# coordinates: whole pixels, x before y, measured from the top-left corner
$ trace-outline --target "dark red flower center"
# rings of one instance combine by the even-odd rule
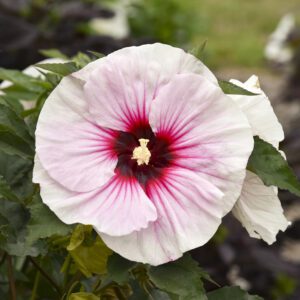
[[[135,125],[127,132],[118,131],[114,146],[114,150],[117,154],[118,158],[118,162],[115,170],[122,175],[128,177],[134,176],[144,187],[150,179],[156,178],[162,175],[163,169],[171,165],[173,159],[173,155],[170,150],[171,139],[167,136],[159,135],[155,135],[148,123],[140,123]],[[137,160],[132,158],[134,149],[140,146],[139,139],[145,139],[149,140],[147,147],[151,154],[151,156],[148,164],[144,164],[138,165]]]

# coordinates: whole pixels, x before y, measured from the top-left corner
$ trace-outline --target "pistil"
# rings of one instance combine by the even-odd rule
[[[149,164],[150,156],[151,158],[151,153],[147,147],[147,145],[149,141],[148,139],[139,139],[140,146],[136,147],[133,151],[132,159],[136,159],[137,160],[137,164],[140,165],[146,164],[147,165]]]

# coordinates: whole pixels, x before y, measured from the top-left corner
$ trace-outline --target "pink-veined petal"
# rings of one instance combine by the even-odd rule
[[[160,92],[151,106],[150,119],[150,124],[155,133],[159,136],[170,136],[172,141],[170,149],[174,156],[174,163],[178,166],[191,169],[205,177],[223,191],[225,195],[222,203],[225,215],[231,210],[240,193],[245,175],[245,170],[249,156],[253,148],[253,138],[249,124],[245,116],[235,103],[222,92],[220,88],[210,82],[200,75],[185,74],[175,76]]]
[[[112,148],[114,138],[114,134],[112,130],[102,128],[94,122],[88,112],[86,101],[83,92],[81,81],[71,76],[64,78],[54,91],[49,96],[40,114],[36,131],[36,151],[41,161],[41,163],[51,177],[69,190],[80,192],[90,191],[101,186],[109,180],[114,174],[114,170],[117,163],[117,158],[114,154]]]
[[[116,238],[105,234],[100,234],[106,244],[116,252],[128,259],[154,265],[162,264],[177,259],[185,252],[189,250],[200,246],[206,243],[213,235],[220,224],[223,213],[222,205],[219,205],[224,194],[211,183],[198,174],[190,170],[175,167],[166,170],[163,178],[154,180],[150,182],[146,189],[148,195],[151,199],[157,209],[158,215],[157,221],[150,223],[148,227],[139,231],[126,236]]]
[[[257,77],[253,75],[244,83],[237,80],[230,80],[232,83],[258,95],[247,96],[245,95],[229,95],[240,107],[243,111],[247,117],[253,131],[253,135],[257,135],[264,140],[270,143],[275,147],[278,148],[279,142],[284,139],[284,134],[283,129],[276,116],[269,100],[265,93],[261,90],[259,86],[259,82]]]
[[[285,231],[289,224],[284,215],[282,207],[277,195],[277,188],[265,186],[259,177],[255,174],[247,170],[247,173],[240,198],[235,205],[232,211],[234,215],[242,224],[246,229],[251,237],[262,239],[269,244],[271,244],[276,241],[276,236],[279,231]]]
[[[41,164],[37,155],[35,161],[33,181],[40,182],[42,200],[62,221],[68,224],[76,223],[89,224],[94,226],[96,230],[113,236],[125,235],[137,230],[147,227],[149,222],[155,221],[157,217],[156,209],[139,184],[134,178],[123,178],[116,174],[102,187],[93,191],[82,193],[71,191],[67,189],[51,178]]]
[[[152,100],[159,94],[159,90],[177,74],[182,73],[199,73],[204,75],[216,84],[215,78],[209,70],[196,58],[180,49],[165,45],[158,44],[125,48],[115,52],[100,60],[89,65],[85,68],[74,75],[87,81],[84,89],[88,99],[90,112],[99,125],[118,130],[128,131],[134,124],[148,122],[149,111]]]

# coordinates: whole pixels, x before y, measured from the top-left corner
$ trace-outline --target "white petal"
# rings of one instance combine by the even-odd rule
[[[117,159],[112,150],[112,142],[114,138],[114,132],[110,130],[102,128],[95,124],[88,112],[87,106],[82,89],[82,82],[71,76],[64,78],[61,82],[49,96],[40,114],[36,131],[36,151],[41,161],[41,163],[51,177],[69,190],[81,192],[90,191],[106,183],[114,174],[114,170],[117,163]]]
[[[251,237],[262,239],[269,244],[271,244],[276,241],[276,236],[279,231],[285,231],[289,224],[284,215],[282,207],[277,195],[277,188],[265,186],[259,177],[255,174],[249,171],[248,170],[242,191],[241,196],[235,205],[232,212],[237,219],[241,222],[248,232]]]
[[[128,259],[154,265],[162,264],[177,259],[185,252],[189,250],[200,246],[206,243],[213,235],[216,231],[221,221],[223,214],[222,206],[219,205],[223,194],[212,184],[193,171],[177,168],[171,168],[166,171],[163,179],[154,180],[147,186],[146,191],[152,201],[156,207],[158,213],[158,217],[157,221],[150,223],[148,227],[132,234],[116,238],[105,234],[100,234],[106,244],[116,252]]]
[[[229,95],[240,107],[243,111],[247,117],[251,126],[253,133],[253,135],[257,135],[264,140],[272,144],[273,146],[278,148],[279,142],[284,139],[284,134],[283,129],[276,116],[270,102],[268,98],[260,88],[259,85],[258,79],[256,76],[252,76],[244,83],[242,83],[237,80],[230,80],[232,83],[258,95],[249,96],[241,95]]]
[[[113,236],[125,235],[142,228],[146,228],[149,222],[155,221],[157,217],[156,209],[144,192],[138,182],[133,178],[123,178],[116,175],[105,185],[91,192],[81,193],[70,191],[51,178],[41,164],[37,155],[35,159],[33,182],[40,182],[41,196],[44,203],[64,222],[68,224],[79,223],[93,225],[97,231],[112,235]]]
[[[91,64],[73,75],[78,78],[87,80],[84,88],[87,100],[88,99],[90,112],[99,125],[117,130],[127,131],[137,124],[148,122],[149,111],[151,103],[163,86],[179,73],[200,73],[208,79],[215,82],[215,78],[209,70],[199,61],[196,58],[180,49],[165,45],[158,44],[135,47],[131,47],[122,49],[111,54]]]

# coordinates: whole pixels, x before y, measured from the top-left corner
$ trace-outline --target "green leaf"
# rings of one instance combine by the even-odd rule
[[[139,284],[137,280],[132,280],[129,282],[132,292],[133,293],[129,296],[128,300],[142,300],[140,299],[150,300],[149,298],[150,294],[143,288],[141,284]],[[151,300],[153,300],[152,298]]]
[[[2,128],[0,124],[0,149],[5,152],[11,155],[17,155],[26,159],[30,159],[34,156],[34,152],[30,146],[22,139],[11,132],[5,128]]]
[[[186,254],[181,258],[176,261],[172,262],[159,266],[155,267],[151,267],[149,271],[149,277],[152,282],[160,289],[167,292],[174,294],[179,295],[179,300],[205,300],[206,298],[204,291],[202,280],[201,281],[203,272],[199,267],[197,262],[193,260],[190,256]]]
[[[11,97],[7,95],[1,95],[0,98],[0,104],[8,107],[12,110],[19,116],[21,116],[21,115],[24,110],[23,106],[19,100],[19,99],[12,97]]]
[[[21,100],[36,100],[36,99],[40,93],[38,92],[30,91],[25,88],[21,86],[13,85],[12,85],[8,87],[1,90],[7,95],[7,96]]]
[[[171,300],[170,296],[166,293],[162,291],[155,289],[151,291],[151,298],[149,297],[151,300],[153,299],[154,300]]]
[[[0,146],[1,150],[9,154],[15,154],[27,158],[33,157],[34,153],[34,141],[32,137],[29,133],[26,123],[11,109],[7,106],[0,104]]]
[[[53,90],[57,85],[58,85],[62,78],[60,75],[49,72],[44,71],[40,70],[40,71],[43,75],[47,81],[48,82],[49,82],[52,87]]]
[[[102,53],[94,51],[90,51],[90,49],[88,52],[95,56],[97,59],[104,57],[105,55]]]
[[[78,71],[76,70],[80,70],[74,62],[68,62],[64,63],[44,63],[36,64],[35,66],[44,70],[52,72],[58,74],[62,76],[66,76],[72,73]]]
[[[241,95],[245,95],[249,96],[258,95],[256,94],[251,92],[236,85],[230,82],[221,80],[218,80],[219,85],[225,94]]]
[[[72,57],[72,61],[74,61],[78,67],[82,68],[92,61],[91,56],[90,58],[87,54],[80,52],[79,53]]]
[[[20,118],[13,110],[8,107],[4,105],[0,104],[0,128],[6,128],[13,133],[23,139],[29,144],[33,145],[33,141],[34,141],[32,137],[29,133],[27,126],[23,119]]]
[[[9,70],[2,68],[0,68],[0,80],[6,80],[29,91],[36,92],[41,92],[45,89],[40,85],[43,84],[43,81],[25,74],[20,71],[16,70]]]
[[[26,239],[27,230],[27,226],[30,216],[28,209],[23,205],[19,203],[8,201],[2,199],[0,202],[1,228],[0,248],[4,250],[11,255],[18,256],[36,256],[44,252],[44,245],[41,241],[33,244],[28,243]]]
[[[281,154],[270,144],[264,141],[257,136],[253,139],[255,140],[254,149],[249,159],[247,169],[258,175],[267,186],[276,186],[282,189],[287,190],[296,195],[300,197],[300,184],[295,174]]]
[[[68,247],[67,245],[67,250],[70,251],[74,250],[75,249],[81,245],[84,241],[87,234],[91,234],[92,232],[92,226],[90,225],[86,225],[78,224],[73,231],[70,240]]]
[[[5,179],[0,174],[0,199],[3,198],[10,201],[16,202],[20,202],[20,200],[18,198],[11,189],[9,185],[7,183]]]
[[[66,60],[70,59],[69,58],[59,50],[57,49],[44,49],[39,51],[43,56],[50,58],[60,58]]]
[[[34,186],[32,182],[32,166],[33,162],[15,155],[10,155],[0,150],[0,174],[5,180],[10,187],[13,192],[20,200],[20,202],[25,203],[27,199],[31,197],[33,193]]]
[[[106,273],[107,269],[107,260],[109,256],[113,253],[102,241],[98,235],[95,240],[92,244],[83,242],[77,247],[73,250],[69,251],[72,257],[80,271],[87,277],[89,277],[93,274],[97,274],[101,275]]]
[[[71,231],[71,226],[67,225],[60,221],[57,217],[42,201],[40,197],[37,194],[33,199],[29,206],[30,214],[31,215],[30,220],[28,224],[28,232],[27,239],[29,243],[33,243],[39,239],[50,237],[53,235],[59,235],[63,236],[67,234]]]
[[[129,281],[130,277],[129,272],[136,264],[136,262],[130,261],[122,257],[115,253],[113,255],[108,258],[107,269],[108,274],[111,279],[116,282],[120,284],[122,284]]]
[[[93,294],[91,293],[80,292],[76,293],[72,293],[69,297],[68,300],[100,300],[100,297]]]
[[[9,155],[1,151],[0,152],[0,175],[2,175],[8,183],[11,186],[15,189],[16,185],[20,186],[24,180],[25,174],[31,170],[32,168],[32,163],[17,156],[15,156]]]
[[[219,289],[218,289],[207,294],[208,298],[208,300],[263,300],[263,298],[256,296],[252,296],[250,295],[239,287],[224,287]]]
[[[206,40],[200,45],[199,45],[196,47],[190,50],[189,53],[191,54],[200,60],[203,61],[204,57],[205,47],[206,49],[207,40]]]

